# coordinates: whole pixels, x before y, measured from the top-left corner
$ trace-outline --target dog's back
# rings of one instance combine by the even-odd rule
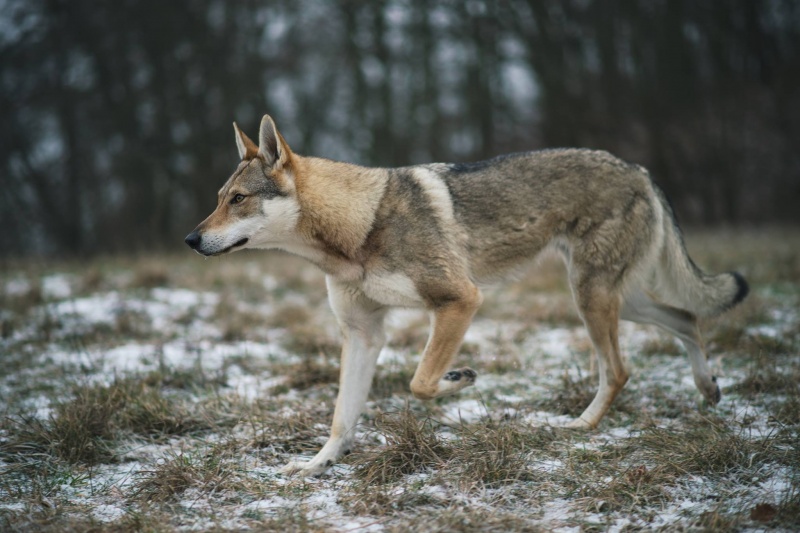
[[[469,165],[442,165],[439,169],[451,193],[456,218],[467,228],[472,272],[478,282],[491,282],[517,270],[548,245],[556,245],[569,256],[600,274],[606,272],[622,281],[629,272],[620,272],[619,267],[628,268],[648,252],[649,243],[658,236],[660,210],[647,173],[637,166],[628,164],[602,151],[566,149],[515,154]]]

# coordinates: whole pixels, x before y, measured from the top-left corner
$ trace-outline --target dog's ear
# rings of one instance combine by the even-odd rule
[[[259,137],[259,143],[258,154],[270,167],[282,167],[288,160],[290,152],[289,148],[282,136],[278,131],[272,118],[268,115],[264,115],[261,122]]]
[[[252,140],[246,136],[242,130],[238,126],[236,122],[233,122],[235,133],[236,144],[238,149],[239,155],[242,160],[247,160],[255,158],[258,154],[258,148]]]

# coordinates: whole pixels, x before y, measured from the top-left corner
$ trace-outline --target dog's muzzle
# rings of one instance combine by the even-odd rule
[[[195,230],[185,238],[185,243],[198,253],[205,256],[215,256],[224,254],[229,252],[236,248],[244,246],[250,240],[246,237],[242,238],[235,243],[222,250],[209,251],[203,248],[201,244],[202,240],[202,237],[199,232]]]

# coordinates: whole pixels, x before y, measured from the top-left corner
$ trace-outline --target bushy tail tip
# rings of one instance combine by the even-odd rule
[[[749,285],[744,277],[738,272],[733,271],[728,274],[732,275],[737,285],[737,291],[732,300],[728,308],[731,308],[737,305],[745,299],[749,293]]]

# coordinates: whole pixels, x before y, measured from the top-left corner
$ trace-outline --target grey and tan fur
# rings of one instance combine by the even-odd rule
[[[629,377],[618,343],[618,319],[657,325],[681,339],[689,355],[696,386],[711,404],[720,401],[720,391],[709,369],[698,332],[697,317],[718,315],[747,296],[747,282],[737,273],[709,275],[699,270],[688,256],[667,200],[642,167],[631,165],[601,151],[567,149],[520,153],[471,164],[432,164],[392,169],[370,168],[293,154],[268,115],[261,122],[258,148],[234,123],[241,164],[219,192],[217,209],[186,238],[186,243],[203,255],[216,255],[245,248],[279,248],[306,258],[325,271],[331,305],[343,332],[343,346],[340,382],[330,440],[310,462],[288,464],[284,471],[309,475],[322,472],[348,450],[371,385],[378,355],[385,341],[383,320],[390,307],[419,307],[431,312],[431,333],[410,388],[415,397],[426,400],[457,392],[475,382],[476,372],[468,368],[450,369],[463,337],[482,301],[481,287],[508,279],[550,246],[564,256],[574,299],[599,357],[599,389],[592,403],[569,426],[589,429],[597,425]]]

